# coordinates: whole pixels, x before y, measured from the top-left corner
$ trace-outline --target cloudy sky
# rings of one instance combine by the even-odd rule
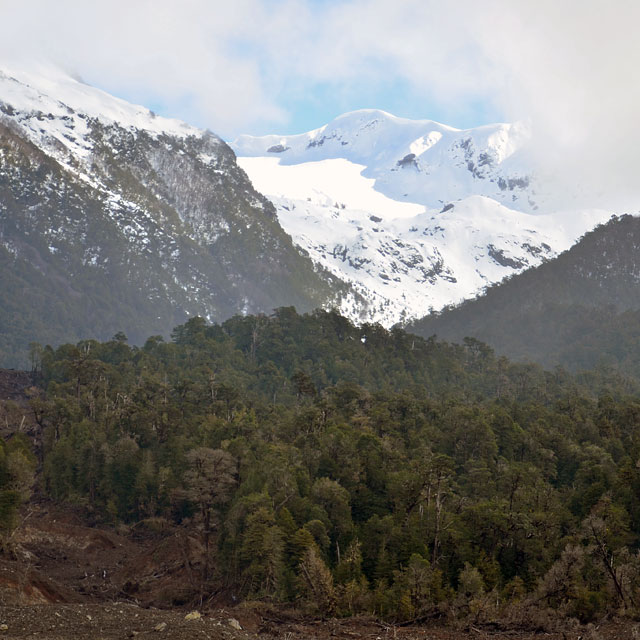
[[[637,112],[640,107],[640,49],[636,32],[640,21],[640,2],[633,0],[350,0],[112,0],[0,0],[0,56],[13,61],[35,57],[51,60],[96,86],[167,114],[213,130],[229,139],[240,133],[295,133],[318,127],[344,111],[375,106],[404,117],[433,119],[461,128],[497,121],[531,119],[546,165],[569,167],[584,181],[592,181],[606,169],[609,188],[632,189],[640,166],[635,158],[640,141]]]

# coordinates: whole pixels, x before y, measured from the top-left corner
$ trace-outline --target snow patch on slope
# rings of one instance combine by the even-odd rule
[[[490,284],[554,257],[578,238],[577,229],[589,228],[609,217],[610,212],[596,211],[586,212],[579,223],[571,215],[564,224],[556,217],[525,214],[508,209],[485,197],[474,196],[457,203],[445,212],[431,210],[409,217],[384,220],[368,211],[325,206],[307,201],[273,197],[281,224],[299,246],[309,253],[312,259],[341,279],[351,283],[355,291],[368,301],[366,308],[345,299],[339,311],[356,321],[379,322],[386,326],[423,316],[433,311],[474,296]]]
[[[396,201],[375,190],[375,180],[363,175],[364,165],[356,164],[342,158],[322,160],[296,165],[281,165],[276,157],[251,157],[238,159],[238,163],[247,173],[258,191],[278,197],[304,201],[323,207],[330,207],[334,205],[338,207],[365,211],[388,218],[411,217],[425,210],[425,206],[409,203]]]

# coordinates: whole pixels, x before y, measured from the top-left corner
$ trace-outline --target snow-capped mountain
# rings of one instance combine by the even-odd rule
[[[252,186],[228,145],[215,135],[174,120],[157,117],[147,109],[124,102],[51,68],[27,71],[0,69],[0,353],[0,362],[7,365],[33,341],[58,343],[92,337],[107,339],[121,330],[138,343],[155,333],[167,336],[173,327],[195,314],[218,321],[239,313],[271,312],[275,307],[293,305],[304,311],[333,304],[347,290],[336,278],[318,269],[307,256],[302,255],[279,225],[273,205]]]
[[[532,132],[523,123],[490,125],[462,131],[428,120],[411,121],[377,110],[363,110],[340,116],[326,126],[308,133],[289,136],[239,137],[231,145],[255,186],[275,203],[281,225],[316,262],[347,283],[368,302],[367,306],[346,297],[340,310],[354,320],[378,321],[386,325],[415,318],[472,296],[488,285],[551,258],[572,245],[580,235],[611,216],[610,210],[552,211],[551,200],[533,170],[526,148]]]

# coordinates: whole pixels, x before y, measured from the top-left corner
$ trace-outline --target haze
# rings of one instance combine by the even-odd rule
[[[498,120],[531,120],[540,172],[555,179],[558,193],[579,191],[589,203],[627,209],[639,206],[640,195],[637,183],[640,132],[636,124],[640,93],[637,70],[640,54],[635,31],[640,20],[640,4],[629,1],[549,1],[523,2],[455,0],[451,2],[356,0],[346,2],[243,0],[228,3],[187,0],[181,3],[145,0],[100,2],[29,0],[0,0],[0,56],[7,62],[28,64],[35,60],[48,60],[119,96],[210,129],[229,139],[240,133],[292,133],[318,127],[345,110],[367,107],[382,108],[406,117],[435,119],[462,128]]]

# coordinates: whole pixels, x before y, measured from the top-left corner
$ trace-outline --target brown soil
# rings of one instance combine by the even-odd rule
[[[19,639],[74,640],[111,640],[131,638],[168,638],[178,640],[210,639],[215,640],[254,640],[258,638],[296,640],[436,640],[633,640],[636,636],[632,625],[611,624],[605,627],[562,633],[543,634],[510,632],[498,633],[481,629],[455,630],[440,628],[396,627],[358,619],[318,621],[273,621],[265,618],[256,625],[250,620],[247,627],[243,626],[243,610],[216,610],[193,619],[188,619],[189,613],[173,610],[144,609],[128,603],[114,602],[106,604],[8,606],[0,608],[0,637]]]
[[[122,527],[117,531],[104,527],[88,527],[79,510],[52,504],[46,501],[32,502],[23,511],[23,521],[10,540],[11,556],[0,556],[0,603],[95,603],[117,600],[126,600],[145,607],[163,607],[189,604],[197,594],[197,559],[199,555],[198,541],[184,529],[177,527],[156,533],[141,526],[133,528]],[[146,525],[160,527],[162,522],[153,522]]]
[[[37,638],[53,640],[117,639],[139,637],[190,639],[203,638],[233,640],[262,638],[296,640],[308,639],[433,640],[505,640],[509,638],[517,640],[633,640],[635,623],[629,622],[609,623],[598,629],[583,629],[553,633],[502,631],[474,627],[460,630],[429,625],[395,626],[370,619],[314,620],[297,612],[257,603],[221,608],[222,600],[199,604],[193,572],[197,572],[198,543],[179,528],[158,534],[137,528],[116,530],[86,526],[76,510],[43,503],[29,505],[24,514],[24,520],[11,541],[13,551],[0,556],[0,638]],[[184,619],[195,608],[203,614],[193,619]]]

